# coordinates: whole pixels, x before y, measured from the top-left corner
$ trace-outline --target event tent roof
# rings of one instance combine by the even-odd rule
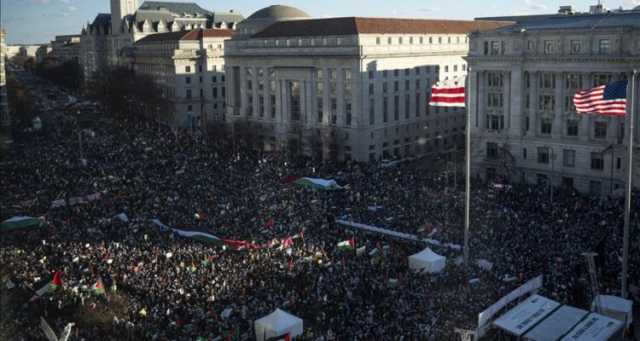
[[[544,320],[524,335],[524,340],[541,341],[555,341],[559,339],[568,332],[586,316],[589,315],[587,311],[573,307],[564,305],[555,311]]]
[[[521,336],[527,332],[561,305],[557,302],[539,295],[532,295],[502,316],[493,323],[497,327],[515,336]]]
[[[434,252],[429,248],[427,248],[422,251],[416,254],[409,256],[409,264],[410,268],[414,270],[425,271],[429,273],[436,273],[440,272],[444,269],[446,261],[446,257],[439,255]]]
[[[594,313],[590,313],[587,318],[583,320],[570,331],[561,341],[609,341],[617,333],[621,332],[623,324],[621,321]]]
[[[288,333],[291,338],[302,334],[303,330],[303,320],[280,309],[277,309],[270,314],[255,321],[255,331],[257,340],[265,340],[272,337],[284,335]]]

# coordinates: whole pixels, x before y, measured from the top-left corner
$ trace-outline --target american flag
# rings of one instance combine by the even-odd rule
[[[458,78],[451,80],[446,80],[438,83],[432,87],[431,97],[429,103],[430,106],[455,107],[465,107],[465,78]]]
[[[591,89],[579,91],[574,95],[573,101],[578,113],[589,114],[597,114],[609,116],[624,116],[626,111],[626,92],[628,81],[623,80],[600,86]]]

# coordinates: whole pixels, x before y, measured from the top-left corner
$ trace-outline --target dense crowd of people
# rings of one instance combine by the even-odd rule
[[[11,289],[10,304],[4,305],[9,317],[3,323],[17,340],[44,339],[39,323],[41,315],[59,332],[68,322],[75,322],[73,337],[86,340],[111,339],[200,340],[253,338],[253,322],[279,308],[304,319],[304,340],[459,340],[455,328],[475,329],[478,313],[524,281],[543,273],[546,295],[561,302],[585,307],[590,296],[583,251],[598,251],[603,293],[619,290],[623,199],[584,197],[570,191],[559,191],[551,202],[546,191],[533,187],[492,187],[478,182],[473,185],[471,256],[494,264],[490,271],[476,266],[466,270],[456,261],[462,253],[457,249],[433,246],[433,250],[449,257],[445,271],[436,275],[412,274],[407,265],[407,257],[425,246],[344,229],[334,222],[340,218],[461,245],[464,193],[425,170],[425,162],[415,161],[387,168],[353,163],[337,165],[288,160],[285,156],[203,143],[201,139],[144,123],[98,120],[86,128],[80,147],[75,120],[58,120],[46,126],[41,132],[17,135],[6,160],[0,165],[0,220],[17,214],[42,217],[44,228],[3,233],[0,240],[0,277],[17,285]],[[241,249],[184,238],[153,223],[154,219],[169,227],[205,231],[216,236],[263,247]],[[295,185],[288,180],[301,176],[330,178],[347,187],[342,190],[321,191]],[[41,299],[30,300],[35,290],[50,280],[54,271],[61,272],[62,287]],[[640,253],[632,252],[630,279],[640,279]],[[367,247],[364,253],[340,250],[336,245],[343,240],[354,240],[356,248]],[[100,281],[107,288],[105,296],[91,288]],[[92,196],[90,200],[70,206],[71,198]],[[638,232],[634,231],[632,245],[639,245]]]

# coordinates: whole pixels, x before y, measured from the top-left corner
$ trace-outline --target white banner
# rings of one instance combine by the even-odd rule
[[[478,316],[478,328],[476,334],[475,333],[476,340],[482,337],[490,327],[489,323],[498,312],[510,303],[526,294],[539,290],[543,284],[543,275],[540,275],[514,290],[483,311]]]

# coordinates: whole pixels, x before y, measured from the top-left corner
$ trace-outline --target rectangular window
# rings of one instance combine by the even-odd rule
[[[502,108],[504,103],[503,102],[503,94],[501,93],[489,93],[488,96],[488,107],[491,108]]]
[[[527,159],[527,148],[523,148],[522,152],[523,158],[523,159]]]
[[[345,117],[346,125],[347,126],[351,126],[352,124],[352,105],[350,101],[345,101],[345,113],[346,119]]]
[[[190,73],[191,71],[191,67],[189,66],[185,66],[185,71],[186,73]]]
[[[547,135],[551,134],[552,128],[552,120],[549,118],[541,118],[541,134]]]
[[[492,142],[488,142],[486,143],[487,157],[489,159],[497,159],[498,157],[498,147],[497,143]]]
[[[538,106],[538,110],[544,111],[551,112],[555,110],[555,97],[552,95],[540,95],[539,98]]]
[[[185,83],[187,84],[191,84],[191,77],[186,77],[185,79]]]
[[[191,89],[187,89],[186,92],[186,97],[187,99],[191,99],[192,97],[192,91]]]
[[[385,97],[383,99],[383,123],[387,123],[388,121],[388,99],[389,98]]]
[[[212,95],[214,99],[217,99],[218,95],[217,87],[213,87],[212,91]]]
[[[563,166],[572,168],[575,167],[575,154],[576,156],[575,150],[564,149],[563,152]]]
[[[394,96],[394,120],[397,121],[399,120],[399,96]]]
[[[576,110],[575,105],[573,100],[573,96],[565,96],[564,101],[564,111],[567,112],[575,112]]]
[[[573,119],[569,119],[571,120],[567,120],[567,136],[578,136],[578,121]]]
[[[599,42],[599,53],[602,54],[609,54],[610,52],[610,40],[608,39],[600,39]]]
[[[331,122],[334,126],[337,122],[337,99],[335,98],[331,98],[330,102],[331,108]]]
[[[545,89],[555,89],[555,87],[556,75],[552,73],[541,73],[540,76],[540,88]]]
[[[323,113],[324,115],[323,108],[323,99],[320,97],[319,96],[316,100],[317,106],[317,121],[318,123],[322,123],[323,121]]]
[[[369,90],[369,95],[373,95],[374,93],[374,84],[372,83],[370,83],[368,89],[369,89],[368,92]]]
[[[549,162],[550,157],[549,156],[549,148],[547,147],[538,147],[537,150],[538,154],[537,155],[537,159],[538,163],[543,164],[548,164]]]
[[[582,83],[580,75],[576,74],[568,74],[566,77],[565,89],[569,89],[578,90],[582,89]]]
[[[491,114],[487,116],[486,129],[499,131],[500,130],[504,129],[504,116],[502,115],[497,115]]]
[[[369,102],[369,123],[370,125],[374,125],[375,123],[375,101],[372,97]]]
[[[603,157],[602,153],[594,152],[596,153],[591,153],[591,169],[594,170],[603,170],[604,166]]]
[[[574,54],[572,55],[579,54],[581,51],[581,41],[577,40],[571,40],[570,45],[570,54]]]
[[[607,122],[595,122],[594,125],[594,137],[597,139],[606,139],[607,135]]]
[[[261,94],[258,98],[259,100],[259,115],[260,117],[264,117],[265,111],[265,107],[264,98]]]
[[[385,95],[388,91],[388,84],[387,82],[383,82],[383,93],[385,93]]]
[[[544,53],[547,54],[553,54],[554,52],[554,41],[550,40],[545,40],[544,43]]]
[[[276,114],[276,99],[275,95],[270,95],[270,99],[271,113],[271,117],[272,119],[275,118]]]
[[[500,72],[488,72],[487,75],[488,86],[491,87],[498,88],[502,88],[504,83],[504,75]]]
[[[421,97],[419,93],[417,93],[415,97],[415,115],[416,117],[420,117],[421,99]]]
[[[411,95],[407,94],[405,96],[405,119],[407,119],[408,120],[410,116],[410,96]]]

